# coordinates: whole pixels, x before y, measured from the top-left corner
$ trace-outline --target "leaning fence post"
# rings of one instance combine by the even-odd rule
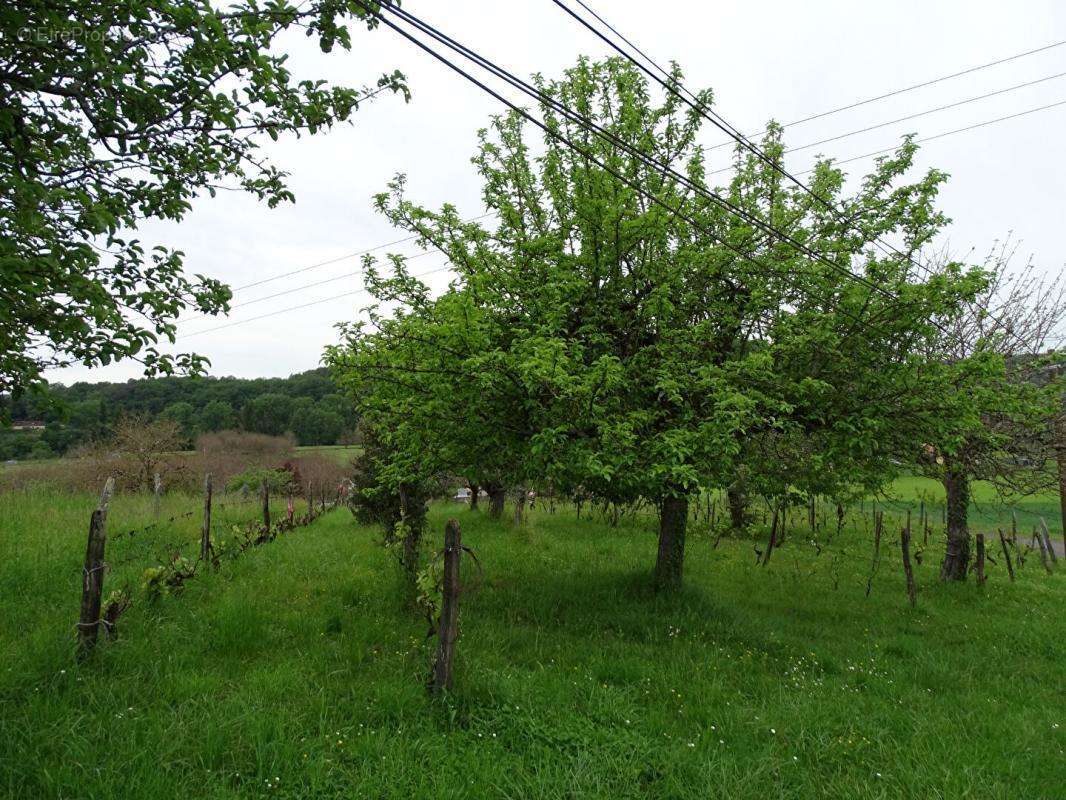
[[[85,658],[95,646],[98,638],[105,564],[104,557],[106,538],[106,521],[109,505],[114,489],[114,478],[110,477],[106,480],[97,509],[92,512],[89,529],[87,547],[83,571],[83,587],[78,628],[78,658]]]
[[[1055,551],[1050,538],[1048,526],[1044,517],[1040,517],[1040,522],[1041,534],[1048,552],[1050,559],[1052,563],[1057,563],[1057,555]]]
[[[438,646],[429,686],[431,693],[437,694],[451,689],[453,681],[453,665],[455,646],[458,636],[459,588],[460,560],[462,551],[460,526],[457,520],[449,519],[445,527],[444,567],[441,610],[438,625]]]
[[[1015,580],[1014,570],[1012,565],[1008,547],[1002,529],[998,529],[998,533],[1009,576],[1011,583]]]
[[[906,579],[908,597],[912,608],[916,606],[916,589],[910,557],[910,526],[908,518],[908,522],[901,532],[901,545],[903,566]]]
[[[866,597],[869,597],[872,589],[872,583],[878,568],[880,559],[880,546],[883,524],[883,511],[874,510],[875,521],[874,542],[874,551],[870,574],[868,578],[866,589]]]
[[[271,522],[269,504],[269,489],[266,479],[262,483],[262,514],[264,529],[266,534],[270,534],[270,528]]]
[[[977,533],[975,538],[976,540],[976,567],[977,583],[979,586],[984,584],[986,580],[985,571],[985,539],[983,533]]]
[[[206,561],[212,552],[211,535],[212,491],[212,476],[210,472],[205,475],[204,490],[204,505],[200,555],[201,559]]]
[[[153,483],[153,513],[154,519],[158,520],[161,512],[161,504],[162,482],[161,476],[159,472],[155,472]]]
[[[1045,569],[1048,573],[1052,572],[1052,566],[1049,558],[1047,545],[1046,545],[1043,537],[1034,525],[1033,534],[1033,540],[1038,544],[1042,562]]]

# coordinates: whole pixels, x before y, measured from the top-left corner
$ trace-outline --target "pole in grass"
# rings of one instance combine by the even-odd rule
[[[158,520],[161,513],[161,504],[162,482],[161,476],[159,472],[155,472],[153,482],[153,515],[154,519]]]
[[[441,610],[438,625],[438,646],[430,680],[429,689],[432,695],[451,690],[453,682],[453,666],[455,647],[458,636],[459,589],[460,560],[462,551],[460,526],[457,520],[449,519],[445,527],[444,567]]]
[[[1048,527],[1044,517],[1040,517],[1040,532],[1052,563],[1057,563],[1057,555],[1051,541]]]
[[[269,504],[269,487],[267,481],[264,479],[261,486],[262,496],[262,514],[264,530],[265,534],[269,535],[271,523]]]
[[[1008,545],[1002,529],[998,529],[998,534],[1002,549],[1010,580],[1013,583],[1015,579],[1014,571],[1010,556]]]
[[[106,539],[106,520],[109,506],[114,490],[114,477],[107,477],[97,508],[91,514],[86,553],[83,570],[82,593],[78,631],[78,655],[80,659],[88,656],[94,648],[98,639],[105,565],[104,558]]]
[[[212,493],[212,476],[210,472],[205,475],[204,488],[204,505],[200,556],[202,560],[206,561],[212,552],[211,535]]]
[[[911,537],[910,526],[910,513],[908,510],[908,516],[906,525],[901,532],[901,546],[903,567],[906,579],[908,597],[912,608],[916,606],[916,588],[910,556],[910,541]]]

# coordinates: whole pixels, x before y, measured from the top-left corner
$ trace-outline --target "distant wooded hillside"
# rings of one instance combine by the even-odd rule
[[[354,429],[356,418],[352,405],[339,394],[326,369],[321,368],[282,378],[241,379],[230,377],[174,377],[130,380],[124,383],[80,383],[51,386],[52,403],[43,397],[0,398],[12,422],[10,429],[0,431],[0,459],[39,458],[63,454],[78,445],[108,438],[115,421],[127,413],[152,418],[172,418],[180,424],[190,446],[199,433],[237,429],[273,435],[292,433],[299,445],[334,445]]]

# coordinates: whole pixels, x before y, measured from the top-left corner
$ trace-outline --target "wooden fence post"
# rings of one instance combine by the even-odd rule
[[[874,551],[871,569],[866,588],[866,597],[869,597],[872,587],[872,582],[879,566],[880,556],[880,546],[883,524],[883,511],[875,511]]]
[[[212,476],[210,472],[205,475],[204,488],[204,507],[201,540],[201,550],[200,555],[201,559],[206,561],[212,552],[211,535],[212,493]]]
[[[106,539],[106,521],[109,505],[114,489],[114,479],[110,476],[105,483],[98,506],[92,513],[90,522],[85,560],[83,570],[83,587],[78,628],[78,658],[85,658],[94,648],[98,639],[105,565],[104,558]]]
[[[1009,576],[1011,583],[1015,580],[1014,570],[1012,565],[1008,547],[1002,529],[998,529],[998,533]]]
[[[154,475],[153,488],[153,516],[157,521],[160,517],[161,511],[162,480],[160,473],[156,472]]]
[[[1047,549],[1050,559],[1052,563],[1057,563],[1057,555],[1055,551],[1050,538],[1049,531],[1046,521],[1043,517],[1040,517],[1040,522],[1041,534]],[[1064,525],[1066,525],[1066,521],[1064,521]]]
[[[911,606],[916,608],[916,587],[914,579],[910,556],[910,526],[908,521],[908,525],[901,530],[901,545],[903,566],[906,579],[907,591]]]
[[[1049,574],[1053,571],[1052,568],[1048,553],[1048,549],[1043,537],[1038,531],[1036,527],[1033,528],[1033,541],[1038,544],[1042,562],[1046,570]]]
[[[762,560],[762,566],[766,566],[770,559],[773,550],[776,544],[778,525],[778,517],[779,513],[778,508],[774,508],[770,534],[767,544],[767,548]]]
[[[457,520],[449,519],[445,527],[445,538],[443,584],[441,610],[438,626],[438,647],[430,682],[430,692],[436,694],[451,690],[453,682],[453,663],[458,630],[460,560],[462,551],[460,526]]]
[[[975,538],[976,540],[976,565],[977,583],[979,586],[984,584],[986,580],[985,571],[985,539],[983,533],[977,533]]]
[[[262,515],[264,528],[267,535],[269,535],[271,523],[269,504],[269,488],[267,482],[264,480],[262,484]]]

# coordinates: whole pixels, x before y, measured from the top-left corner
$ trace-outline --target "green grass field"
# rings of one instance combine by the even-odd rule
[[[338,464],[347,465],[351,462],[351,460],[361,452],[361,448],[356,445],[320,445],[318,446],[304,446],[296,447],[295,450],[298,455],[305,455],[316,454],[335,460]]]
[[[87,515],[93,498],[38,492],[6,496],[0,511],[0,795],[17,798],[845,798],[1061,798],[1066,781],[1066,639],[1064,570],[1048,576],[1032,554],[1011,585],[1001,563],[989,566],[989,583],[945,586],[935,580],[940,543],[929,545],[918,568],[919,608],[908,609],[896,536],[889,531],[870,598],[864,596],[870,561],[869,533],[855,515],[841,536],[817,549],[795,531],[766,567],[755,566],[754,539],[713,539],[697,527],[689,541],[684,592],[667,598],[648,591],[656,542],[649,517],[623,519],[618,528],[540,506],[520,530],[456,506],[436,505],[431,513],[433,547],[440,547],[444,518],[455,515],[485,570],[482,577],[467,558],[455,690],[445,701],[430,700],[424,689],[430,657],[425,625],[405,602],[398,571],[371,531],[340,509],[189,582],[182,593],[150,605],[135,589],[136,605],[121,619],[121,636],[80,666],[72,655]],[[144,535],[112,540],[108,560],[133,559],[110,574],[108,586],[136,578],[146,559],[196,537],[200,518],[195,513]],[[112,535],[151,521],[148,499],[118,496],[109,522]],[[198,500],[173,497],[163,515],[194,509]],[[251,506],[235,506],[219,527],[252,514]]]

